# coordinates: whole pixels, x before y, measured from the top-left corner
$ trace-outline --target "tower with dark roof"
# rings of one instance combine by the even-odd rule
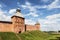
[[[40,23],[38,22],[37,21],[35,25],[38,31],[39,28],[40,30]]]
[[[14,15],[11,17],[13,24],[12,24],[14,28],[14,32],[18,33],[23,32],[24,32],[25,28],[24,30],[25,24],[24,19],[25,19],[22,14],[20,9],[17,9],[15,15]]]

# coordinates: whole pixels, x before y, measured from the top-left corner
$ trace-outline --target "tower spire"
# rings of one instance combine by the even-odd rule
[[[21,10],[19,8],[15,11],[17,12],[21,12]]]
[[[23,17],[23,16],[20,9],[18,8],[16,11],[15,17],[16,16]]]
[[[36,25],[40,25],[40,24],[37,20]]]

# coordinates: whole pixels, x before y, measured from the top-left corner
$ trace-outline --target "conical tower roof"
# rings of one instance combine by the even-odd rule
[[[35,25],[40,25],[39,21],[38,23],[37,21]]]
[[[23,16],[20,9],[17,9],[15,15],[16,16],[23,17]]]

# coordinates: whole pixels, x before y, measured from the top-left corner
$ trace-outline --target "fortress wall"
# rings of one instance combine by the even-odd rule
[[[29,31],[38,30],[35,25],[26,25],[26,30]]]
[[[12,24],[6,23],[0,23],[0,32],[12,32],[13,31]]]
[[[14,31],[15,33],[19,33],[19,31],[24,32],[25,30],[25,26],[24,25],[16,26],[15,24]]]
[[[25,18],[22,16],[20,11],[22,10],[17,9],[16,12],[16,14],[11,17],[11,21],[10,22],[8,21],[0,21],[0,32],[9,32],[20,33],[25,31],[29,31],[38,30],[40,29],[40,24],[38,22],[34,25],[25,25]]]

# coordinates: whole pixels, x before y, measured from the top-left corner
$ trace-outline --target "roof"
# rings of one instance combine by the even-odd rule
[[[21,12],[21,10],[19,9],[17,9],[16,12]]]
[[[15,15],[16,16],[23,17],[23,16],[20,9],[17,9]]]
[[[34,25],[40,25],[40,23],[38,22]]]
[[[12,22],[8,21],[0,21],[0,23],[5,23],[12,24]]]
[[[15,16],[13,16],[10,18],[16,17],[20,18],[25,19],[25,18],[14,15]]]

